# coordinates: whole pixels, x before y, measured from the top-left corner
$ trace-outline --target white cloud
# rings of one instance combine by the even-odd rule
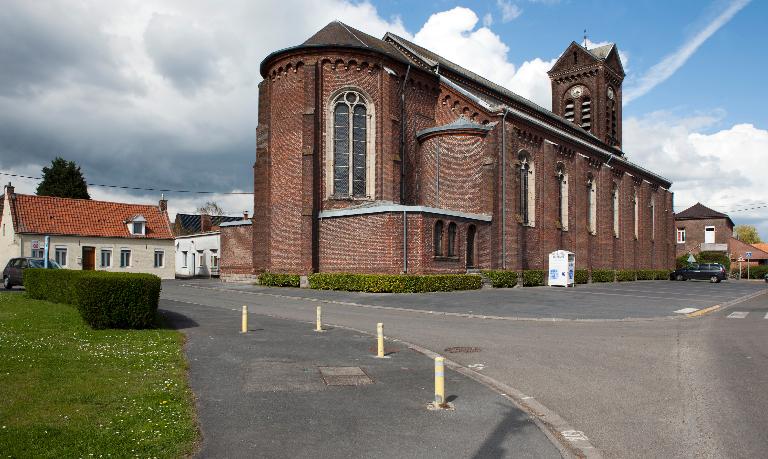
[[[500,10],[502,14],[502,22],[506,23],[511,21],[519,17],[522,13],[522,9],[518,6],[514,4],[509,0],[497,0],[497,5]]]
[[[491,13],[486,13],[483,17],[483,26],[489,28],[493,23],[493,15],[492,17]]]
[[[730,20],[743,8],[748,4],[751,0],[733,0],[726,9],[678,49],[653,66],[644,74],[638,78],[634,86],[624,89],[623,103],[626,104],[650,91],[656,86],[670,77],[688,60],[705,41]]]
[[[679,118],[668,112],[655,112],[644,116],[625,119],[623,127],[624,147],[631,160],[670,179],[673,183],[676,211],[680,211],[698,202],[720,211],[726,212],[768,202],[768,194],[764,185],[768,170],[765,154],[768,149],[768,131],[749,124],[737,124],[710,134],[701,133],[718,125],[725,114],[716,111],[714,115],[702,115]],[[735,222],[756,224],[762,236],[768,238],[768,208],[739,212],[731,212],[730,216]]]

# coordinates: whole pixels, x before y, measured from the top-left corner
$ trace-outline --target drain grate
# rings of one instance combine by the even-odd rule
[[[330,386],[355,386],[372,384],[373,380],[359,367],[319,367],[319,370],[325,383]]]
[[[449,347],[444,349],[444,352],[449,353],[474,353],[481,352],[481,349],[478,347],[466,347],[459,346],[455,347]]]

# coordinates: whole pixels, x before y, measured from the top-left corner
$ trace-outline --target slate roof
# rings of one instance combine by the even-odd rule
[[[166,211],[161,211],[157,205],[130,204],[82,199],[75,199],[19,194],[15,194],[10,197],[16,232],[38,234],[149,239],[174,239]],[[146,219],[146,235],[131,235],[126,223],[139,214]]]
[[[616,44],[611,43],[594,48],[588,50],[592,55],[601,60],[605,60],[609,54],[612,49],[613,49]]]
[[[178,213],[176,216],[176,222],[181,227],[176,229],[184,233],[190,232],[195,233],[201,231],[201,214],[186,214]],[[238,216],[234,217],[230,216],[211,216],[211,222],[212,226],[218,226],[222,223],[242,220],[243,216]]]
[[[696,204],[680,212],[675,214],[675,219],[678,220],[711,219],[726,218],[733,226],[733,222],[727,214],[713,210],[699,203]]]

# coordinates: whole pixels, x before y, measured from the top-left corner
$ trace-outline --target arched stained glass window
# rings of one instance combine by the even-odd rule
[[[447,234],[448,238],[448,242],[447,255],[450,257],[455,257],[456,255],[455,249],[456,245],[457,224],[451,222],[448,227],[448,231]]]
[[[352,91],[341,93],[334,101],[333,132],[333,194],[338,197],[352,196],[357,197],[365,197],[367,193],[367,164],[368,114],[365,100],[359,93]]]
[[[443,223],[440,219],[435,223],[434,230],[434,256],[443,256]]]

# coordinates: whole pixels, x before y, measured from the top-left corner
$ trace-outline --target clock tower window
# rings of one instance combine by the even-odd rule
[[[589,97],[584,97],[581,103],[581,127],[589,132],[591,129],[591,101]]]

